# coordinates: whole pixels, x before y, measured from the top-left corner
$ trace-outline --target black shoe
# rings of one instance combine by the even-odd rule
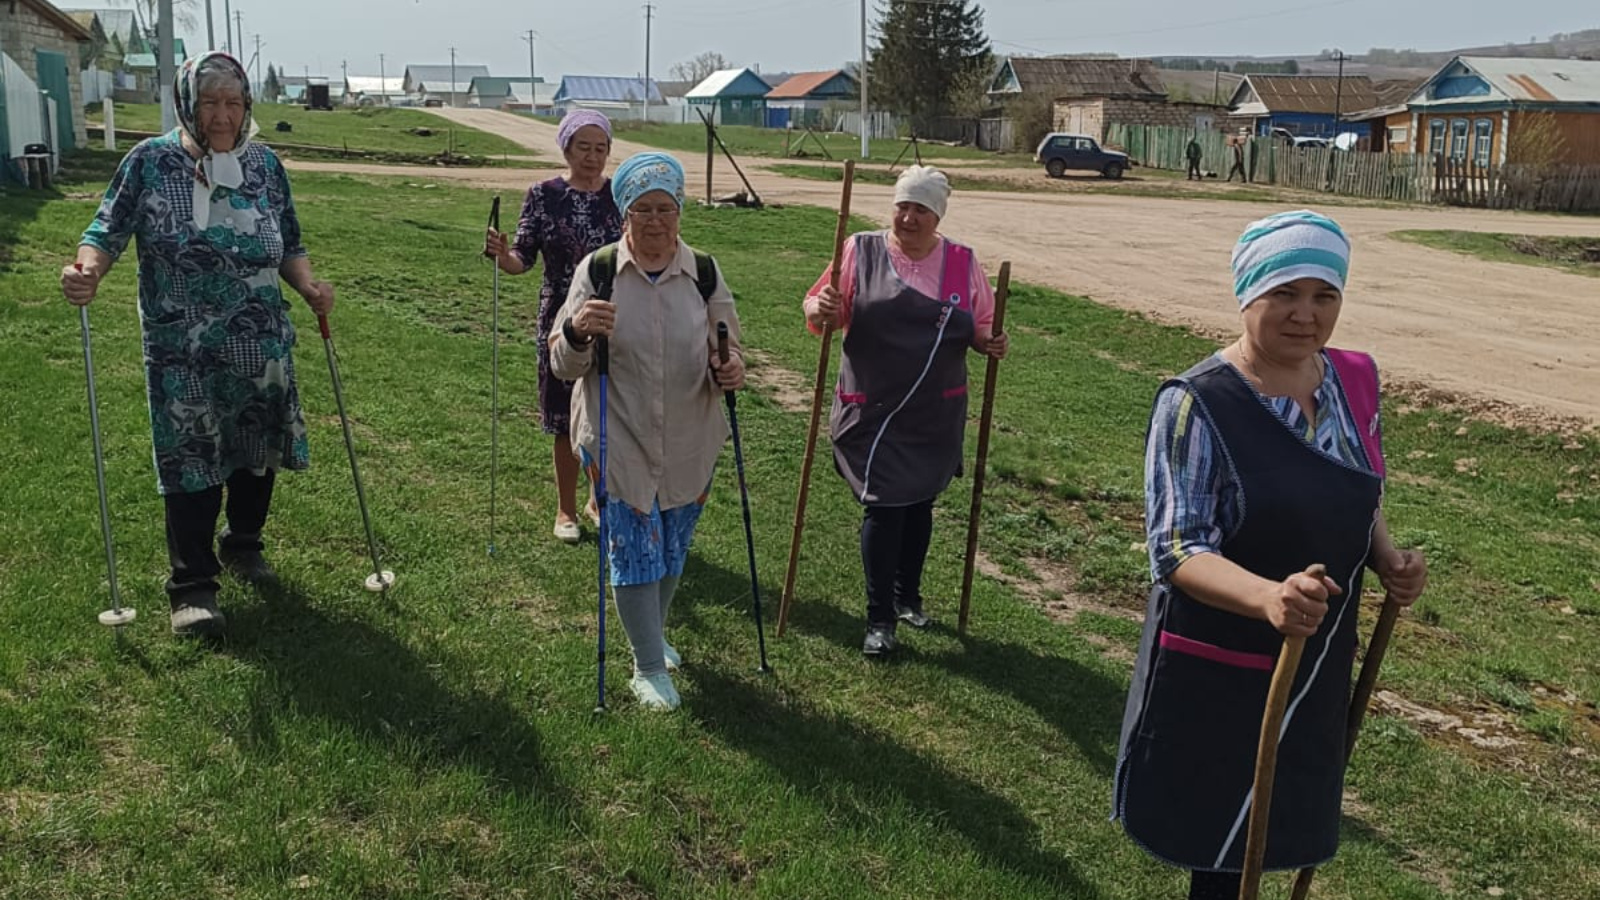
[[[174,635],[185,637],[216,638],[222,636],[226,627],[226,618],[218,606],[215,595],[203,592],[188,595],[173,602],[171,610],[171,630]]]
[[[869,658],[883,658],[893,653],[899,647],[894,625],[869,625],[862,649],[863,655]]]
[[[254,586],[271,586],[278,584],[278,575],[259,550],[234,550],[220,549],[217,558],[227,570],[237,578]]]
[[[932,620],[923,613],[921,601],[913,605],[903,605],[897,602],[893,606],[898,619],[914,628],[923,629],[930,625]]]

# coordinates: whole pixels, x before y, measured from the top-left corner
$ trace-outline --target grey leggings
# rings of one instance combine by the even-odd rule
[[[667,670],[664,655],[665,636],[664,631],[669,608],[680,581],[678,577],[669,576],[659,581],[644,584],[614,587],[615,603],[633,651],[635,674],[645,676],[664,674]]]

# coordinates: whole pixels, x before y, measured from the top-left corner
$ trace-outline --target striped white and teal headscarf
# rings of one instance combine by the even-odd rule
[[[1242,309],[1280,285],[1303,278],[1319,278],[1343,292],[1348,275],[1350,242],[1340,226],[1331,219],[1307,209],[1273,215],[1249,224],[1233,250],[1232,263],[1236,295]]]

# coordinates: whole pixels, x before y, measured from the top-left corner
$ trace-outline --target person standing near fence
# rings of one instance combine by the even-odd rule
[[[1202,151],[1197,135],[1191,137],[1186,149],[1187,169],[1187,179],[1192,180],[1202,180],[1200,165],[1202,158]]]
[[[1230,141],[1233,159],[1233,163],[1226,181],[1231,183],[1235,175],[1238,175],[1242,183],[1250,183],[1250,177],[1245,165],[1245,143],[1247,139],[1240,137]]]

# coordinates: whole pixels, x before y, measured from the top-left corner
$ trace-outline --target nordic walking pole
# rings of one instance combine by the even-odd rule
[[[1306,640],[1304,636],[1286,636],[1271,680],[1260,733],[1239,899],[1244,900],[1257,900],[1264,865],[1268,827],[1280,734],[1294,680],[1298,671]],[[1327,576],[1326,566],[1314,563],[1304,574],[1319,580]]]
[[[342,386],[328,320],[326,315],[319,314],[317,318],[325,349],[330,375],[341,423],[372,565],[374,571],[365,579],[364,586],[368,591],[385,593],[395,580],[394,573],[382,568],[365,497],[363,484],[354,447],[352,431],[343,398]]]
[[[608,337],[600,336],[595,339],[599,391],[597,436],[598,444],[598,473],[595,479],[596,506],[599,513],[598,536],[598,617],[597,700],[596,713],[605,712],[605,678],[606,604],[608,533],[606,510],[608,499],[606,483],[609,356]]]
[[[102,440],[98,416],[98,407],[92,355],[89,319],[87,305],[79,306],[81,333],[96,473],[101,526],[110,590],[111,607],[98,615],[98,622],[113,629],[120,640],[122,627],[134,621],[136,617],[136,609],[122,606],[118,581],[109,512]],[[82,272],[82,264],[74,264],[77,271]]]
[[[759,585],[753,537],[752,520],[742,447],[737,417],[736,391],[726,390],[724,394],[730,424],[740,491],[753,598],[753,613],[758,637],[759,659],[759,671],[764,674],[772,672],[767,660]],[[729,331],[726,322],[719,322],[717,326],[718,352],[719,361],[725,365],[729,360]]]
[[[489,532],[488,555],[493,556],[495,552],[495,530],[497,495],[498,423],[499,294],[500,272],[498,261],[486,247],[483,255],[491,260],[493,268],[492,321],[491,405],[491,492],[489,516]],[[493,200],[489,220],[489,230],[499,232],[500,196],[496,195]]]
[[[780,638],[785,633],[788,615],[793,599],[811,473],[814,461],[821,416],[823,396],[830,361],[833,326],[828,324],[823,330],[806,447],[804,456],[783,593],[781,597],[777,634]],[[832,269],[830,275],[831,286],[837,291],[841,276],[840,268],[844,242],[848,228],[854,173],[854,160],[846,160],[841,200],[834,240]]]
[[[978,540],[979,524],[999,361],[991,356],[987,363],[970,512],[965,559],[959,609],[958,634],[965,635],[967,630]],[[1002,335],[1006,303],[1009,295],[1010,261],[1003,261],[998,274],[992,330],[992,336]]]
[[[1359,736],[1382,663],[1400,611],[1400,606],[1392,597],[1386,594],[1353,694],[1348,714],[1345,747],[1346,766]],[[1316,867],[1307,867],[1300,870],[1295,881],[1291,900],[1306,900],[1316,871]]]

